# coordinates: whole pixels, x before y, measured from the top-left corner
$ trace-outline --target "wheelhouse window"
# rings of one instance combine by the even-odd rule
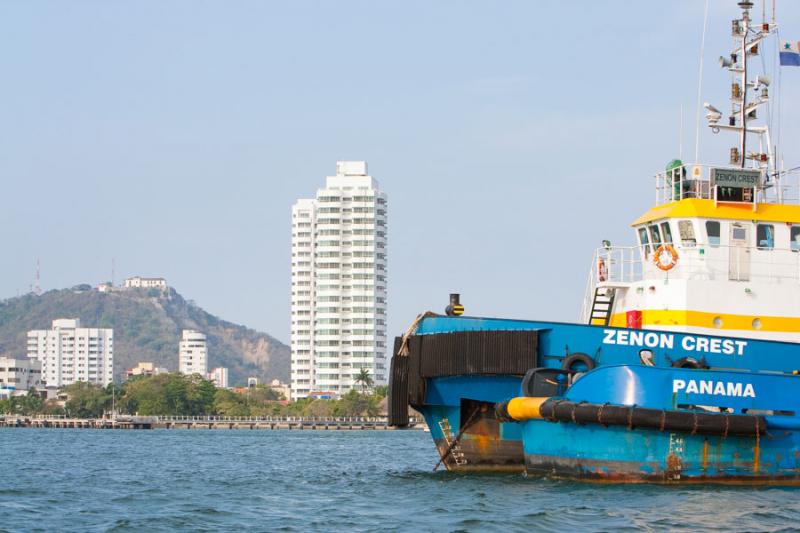
[[[756,233],[757,239],[757,246],[759,250],[772,250],[774,247],[774,226],[770,224],[757,224],[757,229]]]
[[[720,222],[716,221],[706,221],[706,230],[708,238],[708,242],[710,246],[714,247],[718,247],[720,244]]]
[[[682,245],[689,247],[694,247],[696,244],[696,240],[694,228],[692,221],[688,220],[682,220],[678,222],[679,235]]]
[[[649,240],[647,230],[645,227],[642,227],[638,230],[640,242],[643,249],[643,253],[646,260],[649,255]]]
[[[658,225],[652,225],[649,227],[651,238],[653,249],[661,245],[662,241]]]
[[[672,244],[673,240],[670,226],[669,222],[664,222],[659,226],[661,226],[662,234],[665,243]]]
[[[791,226],[790,231],[790,249],[793,251],[800,251],[800,226]]]

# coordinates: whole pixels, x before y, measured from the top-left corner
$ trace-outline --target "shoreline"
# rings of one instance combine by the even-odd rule
[[[374,431],[394,431],[399,429],[388,425],[385,418],[308,419],[291,417],[238,418],[230,417],[172,417],[150,416],[121,416],[97,419],[85,418],[41,418],[12,415],[0,416],[0,428],[99,429],[122,429],[126,430],[155,429],[194,429],[229,430],[316,430],[339,431],[365,430]],[[425,430],[425,423],[415,423],[404,429],[417,430]]]

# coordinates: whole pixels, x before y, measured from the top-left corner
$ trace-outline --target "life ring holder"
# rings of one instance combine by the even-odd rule
[[[656,249],[653,260],[656,266],[663,271],[668,271],[675,267],[679,257],[677,252],[673,246],[669,244],[662,244]]]
[[[597,276],[599,282],[605,282],[608,278],[608,270],[604,259],[599,257],[597,265]]]

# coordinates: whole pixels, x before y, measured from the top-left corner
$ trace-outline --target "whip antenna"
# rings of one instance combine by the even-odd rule
[[[695,163],[699,164],[700,128],[700,124],[702,93],[703,69],[705,40],[708,20],[709,0],[705,0],[705,4],[703,28],[701,42],[699,67],[698,88],[696,110],[696,126],[695,159]]]

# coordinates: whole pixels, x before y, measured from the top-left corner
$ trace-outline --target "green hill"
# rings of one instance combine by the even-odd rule
[[[126,369],[134,366],[141,361],[151,361],[157,365],[175,371],[178,365],[178,347],[182,329],[195,329],[207,334],[209,351],[208,362],[209,369],[219,366],[228,367],[230,384],[244,383],[246,376],[254,375],[263,380],[279,379],[287,383],[289,379],[290,354],[288,347],[269,335],[219,319],[184,298],[171,288],[164,292],[153,289],[131,289],[100,292],[87,285],[81,285],[71,289],[53,290],[37,296],[32,294],[0,301],[0,355],[21,356],[26,355],[26,337],[28,329],[50,329],[52,320],[59,318],[79,318],[83,327],[114,328],[114,376],[118,381]]]

